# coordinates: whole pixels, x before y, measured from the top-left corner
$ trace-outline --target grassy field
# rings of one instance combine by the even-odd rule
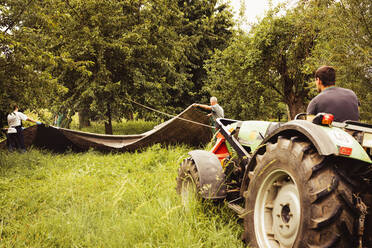
[[[208,206],[194,200],[184,205],[175,190],[177,171],[179,164],[191,148],[181,146],[164,148],[159,145],[155,145],[139,153],[103,154],[92,151],[78,154],[69,153],[60,155],[33,149],[24,154],[0,152],[0,247],[245,247],[239,238],[242,232],[242,225],[238,223],[234,214],[225,207]]]
[[[143,120],[139,119],[141,120],[123,120],[120,122],[113,121],[113,135],[117,135],[140,134],[150,130],[159,123],[155,122],[147,121]],[[96,133],[100,133],[104,134],[105,132],[103,123],[91,122],[91,126],[80,129],[79,129],[78,122],[74,120],[73,120],[71,124],[71,129],[80,130],[82,131]]]

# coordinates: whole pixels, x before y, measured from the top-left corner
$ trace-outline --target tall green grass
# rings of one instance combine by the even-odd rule
[[[112,121],[113,134],[116,135],[139,134],[143,133],[150,130],[161,122],[157,121],[146,121],[142,119],[127,120],[123,118],[119,121]],[[79,128],[79,120],[77,114],[72,117],[72,120],[70,126],[71,129],[79,130],[87,132],[98,133],[102,134],[105,133],[105,129],[103,121],[92,121],[90,126],[87,127]]]
[[[33,149],[24,154],[0,152],[0,247],[245,247],[240,240],[242,228],[233,213],[223,206],[209,206],[194,200],[184,205],[175,190],[178,165],[190,149],[182,146],[164,148],[159,145],[155,145],[140,153],[103,154],[92,151],[78,154],[70,153],[59,155]]]
[[[154,128],[153,127],[157,125],[158,123],[154,121],[136,120],[123,120],[120,122],[114,122],[113,125],[113,135],[117,135],[140,134],[150,130]],[[104,123],[97,122],[93,122],[92,121],[91,126],[79,129],[78,124],[76,125],[71,125],[71,128],[74,129],[83,131],[88,132],[97,133],[101,133],[101,134],[105,133]]]
[[[150,130],[154,128],[153,127],[157,125],[158,123],[153,121],[137,120],[124,120],[120,122],[115,122],[113,125],[113,134],[116,135],[138,134],[140,134]],[[82,131],[96,133],[105,133],[104,123],[93,122],[92,121],[91,126],[80,129]],[[77,125],[72,128],[78,129]]]

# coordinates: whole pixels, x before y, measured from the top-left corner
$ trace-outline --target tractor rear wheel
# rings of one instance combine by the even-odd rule
[[[353,193],[352,186],[344,176],[340,176],[336,165],[332,160],[318,154],[314,147],[308,142],[295,138],[289,139],[280,136],[276,143],[268,143],[264,154],[256,156],[256,166],[248,188],[244,194],[246,214],[244,218],[244,237],[252,247],[267,248],[312,247],[355,247],[357,235],[355,227],[358,221],[358,216],[353,209]]]
[[[181,196],[183,200],[183,201],[187,201],[191,197],[199,197],[200,195],[200,182],[198,173],[194,160],[191,158],[187,158],[182,161],[178,171],[177,184],[177,191]]]

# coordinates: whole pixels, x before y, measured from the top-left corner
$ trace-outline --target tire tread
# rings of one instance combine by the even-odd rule
[[[271,162],[278,160],[284,166],[293,162],[289,160],[290,158],[298,161],[295,167],[302,166],[302,179],[304,191],[299,193],[305,195],[309,210],[306,217],[304,217],[304,228],[300,237],[295,243],[295,247],[301,247],[322,248],[331,247],[348,248],[355,244],[356,233],[354,228],[358,220],[358,215],[353,203],[354,185],[352,180],[347,177],[345,173],[340,172],[332,156],[326,157],[318,154],[314,146],[309,142],[296,136],[289,139],[284,137],[280,136],[276,143],[270,143],[266,144],[266,150],[263,154],[256,156],[256,167],[249,186],[247,190],[246,205],[246,211],[251,211],[254,204],[252,200],[255,194],[251,192],[253,188],[258,189],[259,181],[264,179],[260,177],[267,170]],[[244,221],[245,232],[243,236],[245,240],[252,242],[254,248],[256,240],[251,221],[253,217],[253,213],[246,217]]]

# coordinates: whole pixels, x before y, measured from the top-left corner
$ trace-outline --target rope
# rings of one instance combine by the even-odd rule
[[[169,114],[155,109],[144,105],[133,100],[127,98],[127,100],[140,106],[147,109],[151,110],[151,111],[159,113],[167,116],[173,118],[175,118],[188,122],[198,125],[204,126],[210,128],[214,128],[214,126],[213,126],[198,122],[187,119],[174,115]]]

